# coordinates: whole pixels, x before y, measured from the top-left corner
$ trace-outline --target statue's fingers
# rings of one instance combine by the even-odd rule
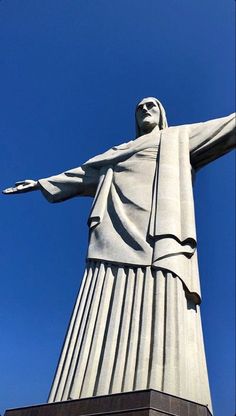
[[[21,191],[22,190],[30,187],[30,184],[28,184],[24,182],[20,184],[15,187],[14,189],[18,190],[16,191]]]
[[[22,181],[19,181],[15,182],[15,185],[16,187],[23,184],[27,182],[26,180]]]
[[[17,192],[17,188],[11,187],[12,188],[8,188],[2,191],[4,194],[10,194],[16,192]]]

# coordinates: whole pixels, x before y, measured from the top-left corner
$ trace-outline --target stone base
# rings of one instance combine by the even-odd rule
[[[34,406],[8,410],[5,412],[5,416],[103,416],[107,415],[120,416],[211,416],[210,412],[206,406],[164,393],[149,389],[151,390],[146,390],[115,394],[81,399]]]

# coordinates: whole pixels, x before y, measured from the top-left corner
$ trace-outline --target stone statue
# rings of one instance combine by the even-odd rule
[[[86,268],[77,301],[68,330],[49,398],[51,402],[151,388],[206,405],[211,409],[211,402],[201,325],[200,308],[201,299],[198,270],[192,182],[195,171],[229,151],[236,145],[233,137],[234,115],[201,123],[168,127],[164,108],[157,99],[148,97],[142,100],[136,107],[136,139],[113,148],[89,160],[81,166],[58,175],[36,181],[28,180],[17,182],[15,187],[4,190],[5,195],[31,191],[40,189],[49,202],[58,202],[77,196],[90,196],[94,198],[88,222],[89,228],[89,243]]]

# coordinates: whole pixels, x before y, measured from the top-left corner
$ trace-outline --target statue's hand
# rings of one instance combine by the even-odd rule
[[[14,187],[11,187],[6,189],[2,191],[5,194],[9,194],[24,193],[39,189],[38,188],[38,182],[33,180],[23,180],[25,181],[20,181],[16,182]]]

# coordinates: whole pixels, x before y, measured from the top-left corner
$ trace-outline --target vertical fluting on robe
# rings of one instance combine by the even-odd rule
[[[211,403],[201,325],[200,308],[187,298],[181,281],[170,273],[154,270],[149,267],[120,267],[105,263],[92,261],[88,263],[71,320],[49,398],[50,402],[109,394],[151,388],[162,391],[207,405],[211,408]]]

